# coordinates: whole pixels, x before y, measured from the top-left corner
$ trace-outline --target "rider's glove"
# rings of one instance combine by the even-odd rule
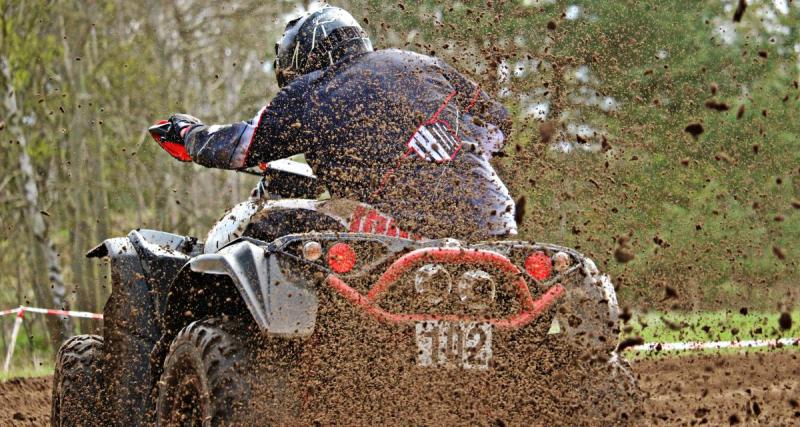
[[[151,135],[161,147],[173,157],[181,161],[187,162],[192,161],[191,157],[185,146],[185,136],[192,128],[203,125],[198,118],[185,114],[174,114],[167,120],[162,120],[149,129]]]
[[[178,113],[171,116],[168,120],[171,125],[169,130],[165,138],[165,140],[183,145],[185,136],[191,128],[198,125],[202,125],[201,121],[195,117],[187,114]]]

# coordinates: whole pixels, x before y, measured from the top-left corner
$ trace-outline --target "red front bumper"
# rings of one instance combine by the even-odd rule
[[[331,274],[326,278],[326,283],[350,302],[363,310],[379,321],[389,323],[409,323],[425,321],[451,321],[455,322],[476,321],[488,323],[499,329],[517,329],[529,323],[554,303],[566,291],[561,284],[555,284],[534,300],[522,272],[509,259],[502,255],[491,251],[472,249],[434,248],[421,248],[406,254],[393,263],[365,295],[354,289],[338,276]],[[404,274],[425,263],[433,263],[449,265],[466,265],[477,267],[492,267],[509,275],[516,288],[516,295],[521,308],[519,312],[513,316],[501,318],[471,319],[463,316],[414,313],[395,313],[384,310],[378,304],[378,300],[389,288],[398,284],[398,279]]]

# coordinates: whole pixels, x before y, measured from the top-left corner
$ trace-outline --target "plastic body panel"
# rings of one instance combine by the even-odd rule
[[[191,255],[194,244],[193,239],[172,234],[149,230],[136,230],[130,232],[127,237],[108,239],[88,253],[88,257],[109,257],[111,265],[112,293],[104,308],[104,319],[103,333],[105,341],[103,363],[103,372],[108,401],[115,416],[115,425],[140,425],[149,423],[149,410],[152,406],[150,388],[152,384],[150,361],[150,352],[161,335],[160,316],[167,289],[176,274],[190,257],[180,250],[187,250]]]
[[[315,323],[317,307],[317,299],[315,291],[311,284],[301,280],[288,280],[282,272],[274,253],[269,253],[265,247],[256,245],[251,240],[241,240],[222,249],[215,254],[206,254],[193,258],[190,262],[191,271],[209,274],[226,275],[231,278],[259,328],[271,335],[289,337],[301,337],[311,335]]]

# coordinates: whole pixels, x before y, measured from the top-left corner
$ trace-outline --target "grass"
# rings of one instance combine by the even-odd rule
[[[651,312],[634,314],[628,324],[622,338],[641,337],[646,343],[690,342],[762,340],[772,340],[780,338],[800,338],[800,311],[794,311],[790,313],[793,322],[789,329],[782,329],[779,324],[780,313],[724,311],[690,313],[674,312]],[[735,349],[736,348],[686,351],[636,352],[628,351],[627,356],[636,358],[655,355],[672,355],[706,353],[730,354],[746,351],[756,351],[775,350],[768,347],[761,348]]]
[[[18,377],[33,377],[53,374],[53,366],[54,354],[50,346],[48,336],[45,332],[43,319],[30,316],[26,316],[24,326],[19,332],[10,366],[9,374],[2,374],[2,363],[5,359],[10,341],[14,320],[13,315],[0,318],[0,340],[0,381]]]
[[[12,368],[7,375],[0,370],[0,382],[3,382],[13,378],[21,378],[38,377],[52,375],[54,370],[53,366],[48,364],[37,367]]]

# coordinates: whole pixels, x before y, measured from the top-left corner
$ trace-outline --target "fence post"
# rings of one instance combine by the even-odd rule
[[[10,342],[9,342],[5,359],[3,367],[3,371],[6,375],[9,372],[11,359],[13,355],[16,342],[19,331],[22,324],[25,308],[24,306],[20,306],[18,311],[12,331]]]

